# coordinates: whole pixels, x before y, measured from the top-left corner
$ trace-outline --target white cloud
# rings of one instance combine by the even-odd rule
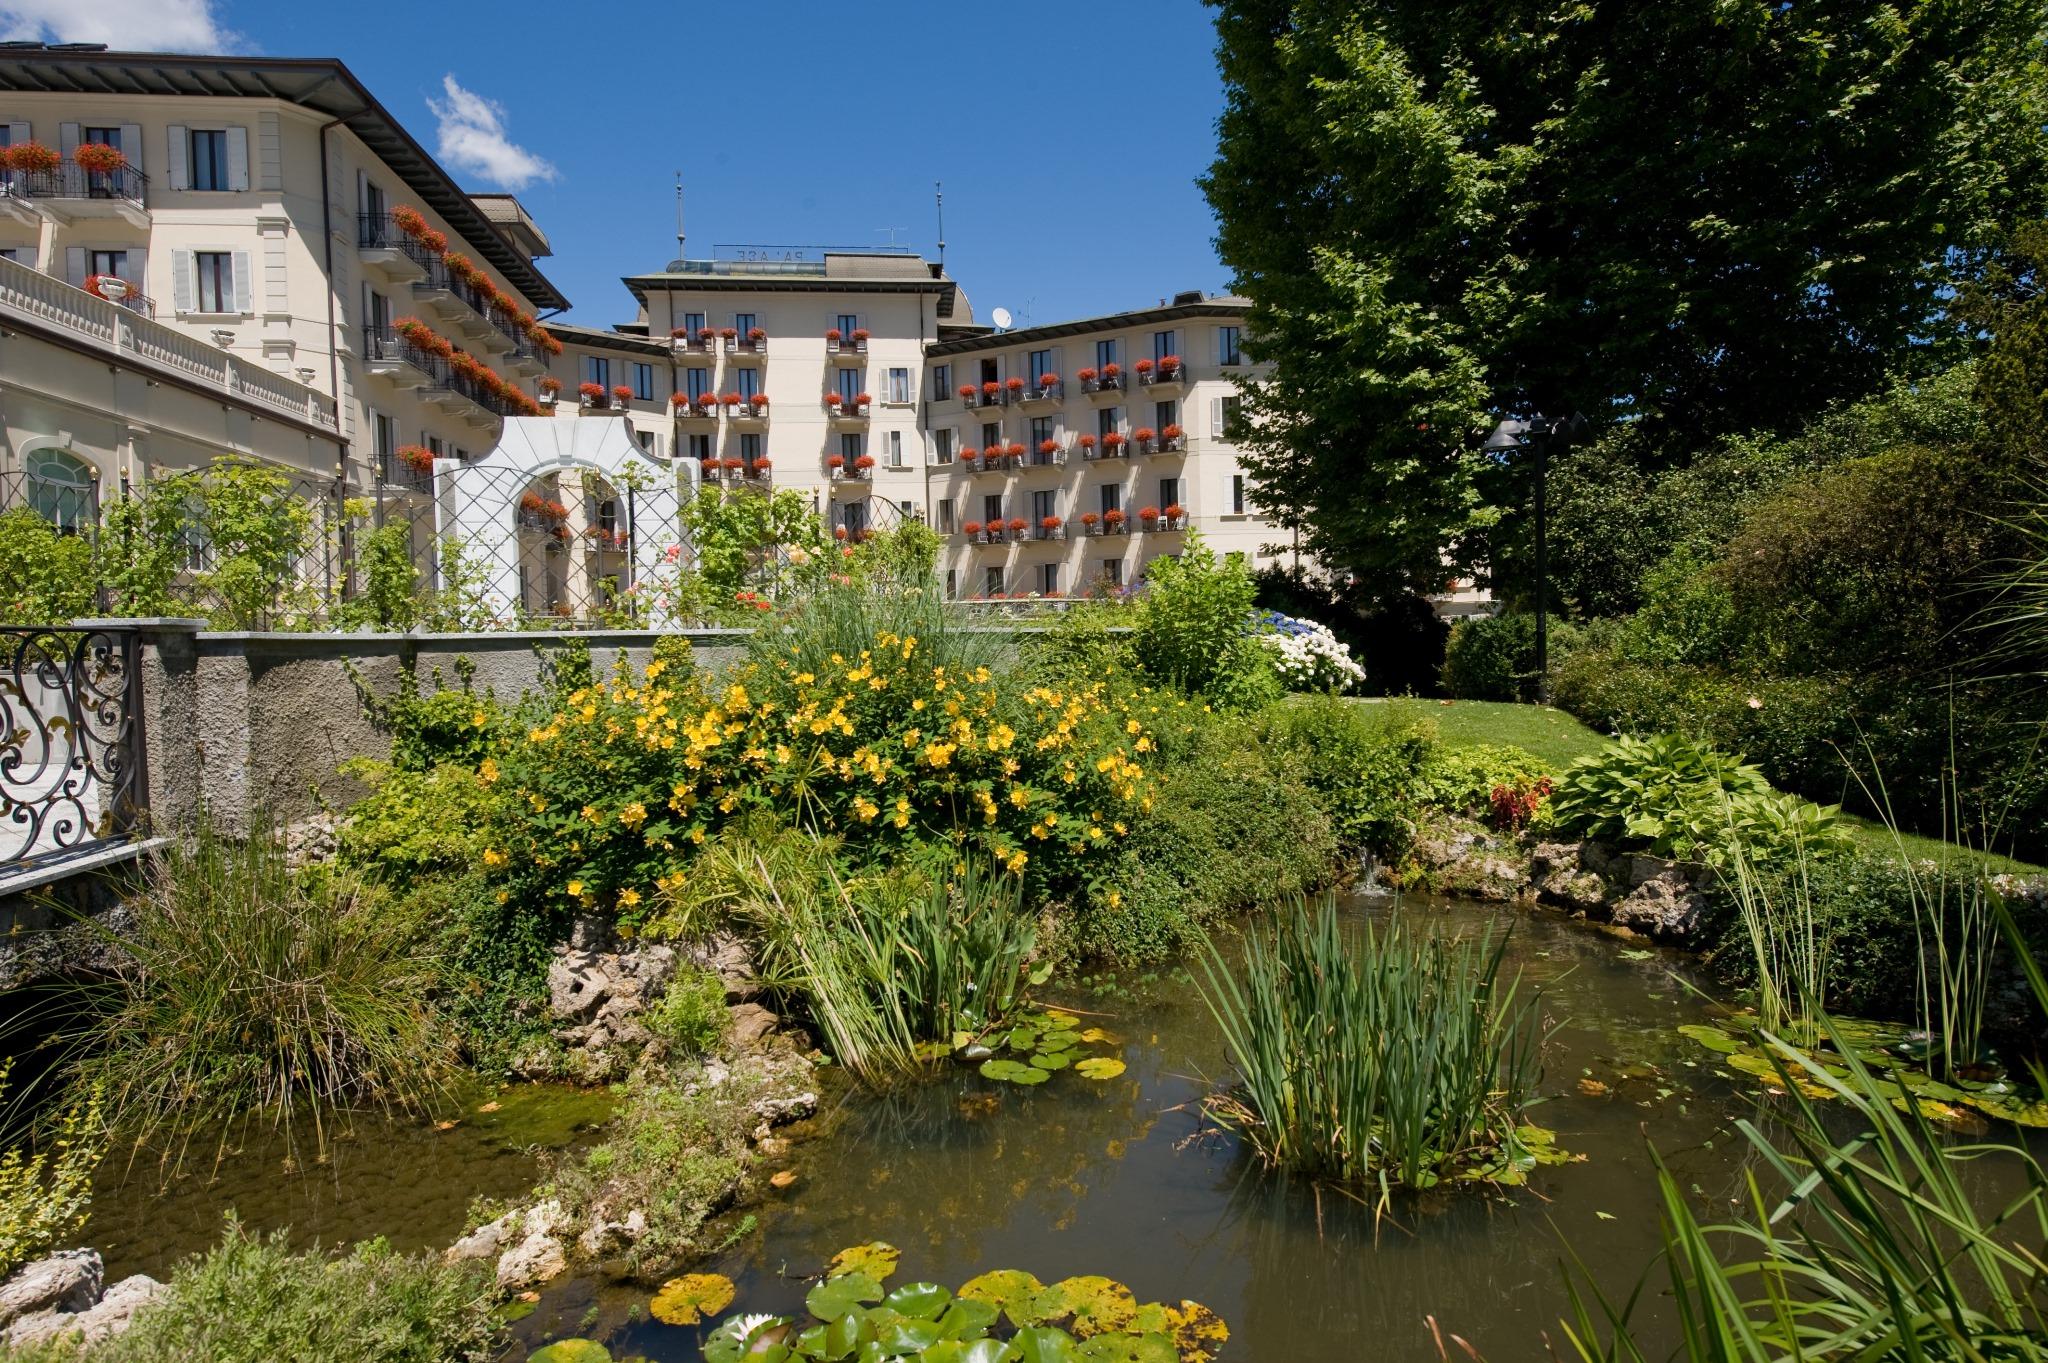
[[[555,166],[509,140],[504,106],[461,87],[452,74],[444,77],[444,100],[427,99],[428,105],[439,120],[437,153],[442,160],[456,170],[472,174],[496,186],[517,190],[539,181],[556,179]]]
[[[0,0],[0,39],[105,43],[115,51],[165,51],[219,53],[237,50],[242,46],[239,36],[222,27],[213,12],[212,0],[21,0]]]

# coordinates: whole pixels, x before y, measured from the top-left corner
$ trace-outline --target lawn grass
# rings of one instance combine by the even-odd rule
[[[1559,768],[1597,751],[1609,740],[1567,713],[1551,707],[1507,702],[1453,701],[1392,697],[1367,703],[1384,704],[1405,718],[1433,721],[1443,744],[1454,749],[1492,743],[1519,746]],[[1879,854],[1895,854],[1901,842],[1910,857],[1936,859],[1954,847],[1935,837],[1903,832],[1896,842],[1891,831],[1878,821],[1844,814],[1860,844]],[[2000,856],[1982,858],[1995,871],[2023,874],[2044,874],[2042,867]]]

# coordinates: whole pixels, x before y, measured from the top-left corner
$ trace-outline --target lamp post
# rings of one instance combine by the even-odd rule
[[[1549,418],[1538,412],[1526,419],[1510,418],[1501,421],[1483,444],[1484,451],[1498,458],[1527,448],[1535,458],[1535,540],[1536,692],[1539,703],[1549,703],[1547,658],[1547,472],[1552,443],[1566,441],[1583,425],[1583,417]]]

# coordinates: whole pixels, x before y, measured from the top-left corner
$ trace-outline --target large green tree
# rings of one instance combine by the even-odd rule
[[[1268,509],[1304,530],[1309,547],[1391,589],[1433,585],[1447,553],[1466,561],[1485,553],[1487,525],[1526,498],[1525,470],[1483,459],[1476,446],[1495,416],[1516,411],[1583,412],[1599,427],[1630,423],[1646,460],[1671,459],[1729,433],[1790,430],[1829,404],[1874,391],[1889,373],[1947,359],[1964,334],[1944,321],[1945,292],[1977,269],[1999,226],[2038,212],[2043,200],[2043,7],[2035,0],[1795,0],[1591,0],[1545,5],[1446,0],[1214,0],[1228,101],[1206,190],[1219,218],[1219,249],[1252,302],[1253,353],[1274,368],[1247,396],[1249,461]]]

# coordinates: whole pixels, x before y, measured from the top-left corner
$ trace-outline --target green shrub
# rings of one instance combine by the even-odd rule
[[[181,1265],[171,1276],[165,1293],[139,1313],[128,1331],[88,1349],[89,1363],[279,1363],[481,1363],[496,1356],[495,1289],[489,1263],[446,1264],[438,1254],[401,1255],[375,1240],[339,1257],[288,1252],[282,1233],[268,1239],[249,1235],[231,1217],[221,1245]]]
[[[1415,804],[1476,818],[1491,813],[1493,791],[1498,787],[1524,791],[1547,777],[1554,782],[1558,771],[1526,750],[1512,745],[1482,744],[1464,748],[1436,747],[1409,792]]]
[[[423,692],[415,669],[407,666],[400,671],[398,693],[388,701],[377,698],[364,678],[349,665],[349,676],[372,723],[391,736],[393,765],[404,771],[425,772],[443,763],[455,763],[474,770],[512,737],[512,718],[488,690],[480,696],[473,688],[474,664],[462,657],[455,664],[458,686],[445,688],[438,668],[431,676],[432,688]],[[587,646],[580,646],[587,659]]]
[[[704,1054],[715,1048],[723,1036],[729,1019],[725,1004],[725,985],[716,973],[686,966],[670,980],[657,1004],[647,1012],[646,1023],[651,1031],[685,1054]]]
[[[324,1140],[323,1110],[362,1102],[418,1110],[437,1097],[452,1057],[428,1005],[440,965],[406,903],[380,894],[354,868],[338,865],[295,874],[287,867],[281,839],[269,833],[234,842],[202,822],[188,839],[173,840],[151,855],[128,933],[96,928],[121,966],[105,984],[80,986],[75,1070],[82,1083],[102,1086],[113,1123],[170,1139],[172,1159],[203,1132],[228,1140],[233,1121],[258,1114],[286,1127],[309,1112]]]
[[[97,614],[97,563],[92,541],[81,534],[63,534],[30,507],[16,507],[0,513],[0,625],[56,624]]]
[[[569,937],[575,907],[566,900],[529,907],[515,902],[482,868],[473,866],[461,875],[421,875],[393,888],[400,914],[433,928],[429,951],[441,961],[435,1010],[453,1026],[474,1069],[501,1073],[511,1061],[547,1038],[547,976],[555,945]]]
[[[1406,852],[1413,835],[1417,787],[1437,754],[1434,736],[1428,729],[1400,722],[1387,708],[1327,697],[1300,699],[1263,710],[1255,736],[1308,785],[1343,848],[1368,850],[1383,860],[1396,860]]]
[[[1449,634],[1440,681],[1446,693],[1458,699],[1513,701],[1531,699],[1536,691],[1535,621],[1533,614],[1505,613],[1499,615],[1466,617],[1454,623]],[[1568,621],[1553,615],[1548,622],[1548,656],[1553,675],[1581,644],[1581,631]]]
[[[399,519],[359,535],[356,546],[358,567],[362,580],[359,594],[336,605],[332,613],[335,626],[346,629],[364,625],[386,631],[406,631],[419,622],[421,612],[418,585],[421,574],[413,559],[412,530],[409,520]]]
[[[1219,560],[1198,534],[1190,532],[1180,554],[1157,557],[1147,566],[1146,581],[1133,621],[1133,652],[1141,668],[1154,679],[1190,695],[1201,695],[1219,708],[1244,712],[1274,700],[1283,692],[1267,651],[1251,640],[1251,619],[1257,588],[1244,558],[1234,555]]]
[[[0,1153],[0,1281],[4,1281],[14,1270],[76,1232],[84,1223],[89,1207],[93,1174],[107,1150],[103,1098],[97,1087],[88,1087],[79,1098],[55,1116],[37,1150],[13,1146]],[[13,1059],[0,1057],[0,1099],[6,1095]]]
[[[495,799],[490,786],[470,767],[448,763],[422,771],[356,758],[343,763],[342,772],[371,786],[371,793],[348,808],[338,832],[341,855],[390,881],[428,874],[460,874],[480,864],[486,843],[485,830],[494,813]]]

